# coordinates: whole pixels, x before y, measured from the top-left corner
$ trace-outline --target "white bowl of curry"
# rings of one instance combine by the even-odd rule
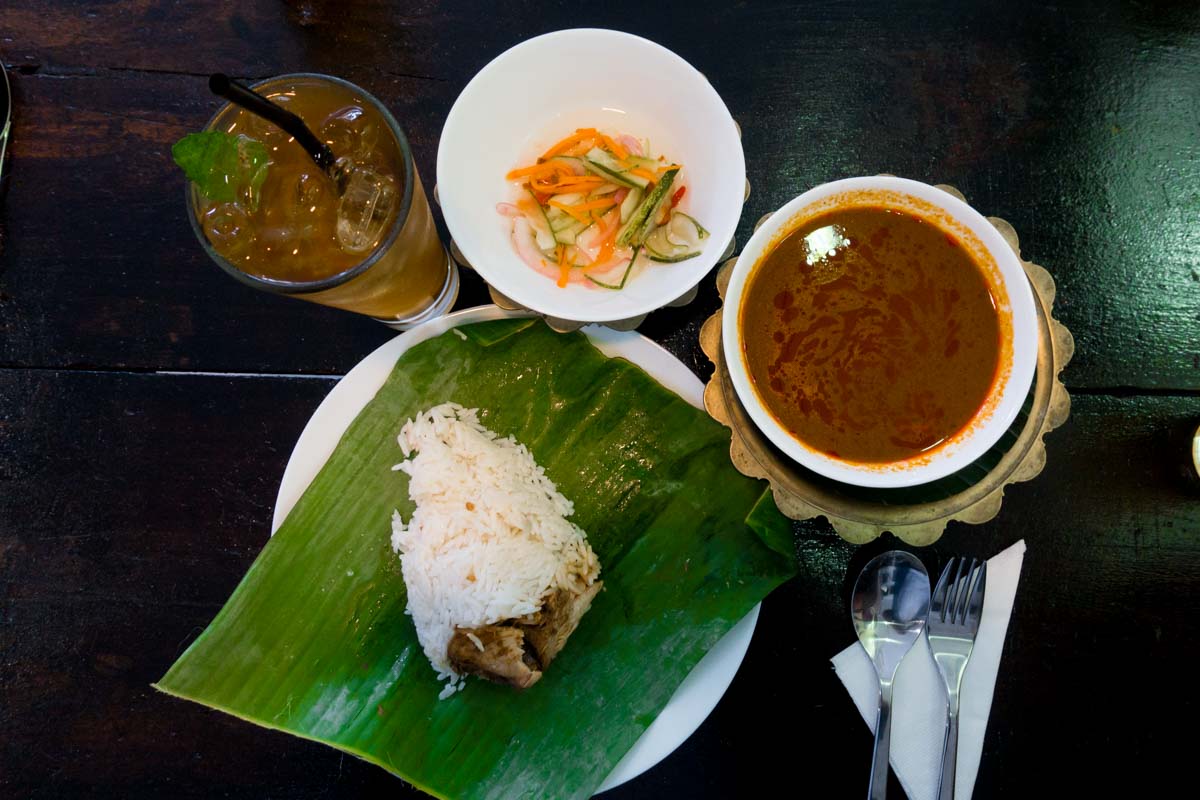
[[[835,481],[866,487],[905,487],[938,480],[967,466],[991,449],[1016,418],[1031,386],[1037,355],[1036,314],[1032,292],[1019,259],[995,228],[971,206],[932,186],[896,177],[878,176],[835,181],[807,191],[776,212],[751,237],[732,272],[723,313],[723,353],[735,390],[757,427],[790,459]]]

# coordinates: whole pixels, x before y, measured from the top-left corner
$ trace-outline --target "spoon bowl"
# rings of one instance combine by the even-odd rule
[[[918,558],[902,551],[889,551],[873,558],[858,575],[852,595],[851,614],[858,639],[874,666],[880,682],[880,704],[875,730],[876,736],[869,796],[873,800],[883,800],[886,794],[886,783],[889,758],[892,684],[900,663],[922,634],[928,614],[931,594],[928,573]]]

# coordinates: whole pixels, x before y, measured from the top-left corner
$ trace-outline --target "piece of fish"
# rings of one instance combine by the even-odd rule
[[[563,648],[602,586],[602,581],[595,581],[592,585],[576,590],[559,588],[548,595],[539,611],[523,617],[474,628],[456,630],[448,646],[448,658],[455,671],[478,676],[494,682],[507,684],[519,689],[526,689],[538,681],[544,671]]]

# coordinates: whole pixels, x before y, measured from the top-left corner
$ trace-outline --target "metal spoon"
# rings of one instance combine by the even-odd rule
[[[896,671],[904,657],[921,636],[929,610],[931,592],[927,571],[916,557],[901,551],[890,551],[873,558],[863,569],[856,580],[851,602],[851,613],[860,643],[872,661],[880,681],[880,701],[876,727],[869,795],[870,800],[883,800],[886,796],[890,743],[892,686]]]

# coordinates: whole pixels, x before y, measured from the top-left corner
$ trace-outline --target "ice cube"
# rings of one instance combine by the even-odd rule
[[[256,115],[246,112],[242,112],[236,129],[229,132],[243,134],[265,144],[270,152],[274,152],[281,145],[289,141],[293,138],[277,125]],[[289,110],[295,110],[289,107],[292,101],[290,96],[283,94],[269,95],[271,102]]]
[[[372,122],[361,107],[354,105],[342,108],[328,116],[323,123],[320,132],[320,137],[329,146],[336,156],[352,158],[356,163],[363,164],[371,163],[379,141],[379,132],[378,125]]]
[[[243,254],[254,240],[255,232],[248,215],[243,208],[235,203],[218,203],[202,214],[202,227],[206,236],[215,249],[227,258],[234,258]]]
[[[303,172],[290,181],[290,190],[286,198],[285,213],[290,219],[311,218],[323,205],[336,201],[334,188],[329,178],[322,173],[315,171],[311,173]]]
[[[270,253],[270,263],[275,277],[289,277],[295,279],[303,277],[303,273],[314,268],[314,259],[320,246],[314,239],[318,228],[310,222],[298,222],[264,227],[258,235],[259,244],[265,252]]]
[[[281,258],[290,252],[298,246],[298,240],[292,227],[284,225],[270,225],[259,231],[258,236],[260,244],[265,251],[275,254],[277,258]]]
[[[338,167],[343,171],[343,188],[338,207],[336,233],[341,248],[348,253],[362,253],[374,246],[382,236],[385,225],[390,221],[397,199],[397,183],[394,177],[366,166],[355,164],[347,159],[340,159]]]

